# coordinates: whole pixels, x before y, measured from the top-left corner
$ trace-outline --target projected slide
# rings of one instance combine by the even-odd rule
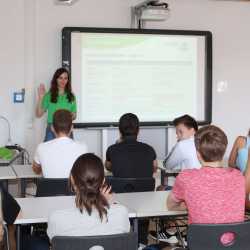
[[[120,116],[125,113],[130,112],[137,114],[140,120],[146,122],[171,121],[176,117],[187,113],[193,116],[198,120],[204,120],[205,112],[204,104],[205,92],[205,38],[201,36],[167,35],[141,34],[97,33],[86,33],[72,32],[71,37],[71,64],[72,82],[73,90],[77,97],[78,110],[77,117],[77,122],[82,123],[96,123],[117,122]]]

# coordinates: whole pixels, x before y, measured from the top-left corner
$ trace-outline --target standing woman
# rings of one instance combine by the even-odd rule
[[[38,91],[38,101],[36,109],[36,116],[41,117],[47,110],[48,112],[47,127],[44,141],[48,141],[54,139],[55,137],[51,129],[51,126],[54,112],[60,109],[64,109],[69,110],[72,114],[73,121],[76,117],[76,100],[74,95],[71,89],[71,84],[68,70],[64,68],[58,68],[55,72],[51,81],[50,89],[47,93],[44,84],[40,84]]]

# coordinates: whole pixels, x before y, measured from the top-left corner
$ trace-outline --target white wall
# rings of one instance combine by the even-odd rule
[[[141,1],[125,0],[109,0],[105,1],[95,0],[88,1],[80,0],[70,7],[54,5],[54,0],[11,0],[1,3],[0,14],[0,26],[1,30],[0,51],[1,60],[0,65],[1,80],[0,87],[0,115],[4,115],[11,121],[13,141],[27,147],[32,154],[37,143],[41,140],[44,130],[44,120],[34,119],[35,91],[40,81],[48,84],[53,73],[61,64],[61,29],[65,26],[118,27],[130,28],[130,7]],[[250,22],[250,2],[232,1],[197,0],[165,0],[170,4],[171,16],[168,21],[146,24],[147,28],[209,30],[213,32],[214,43],[213,50],[214,93],[213,104],[213,122],[224,128],[229,136],[230,147],[236,135],[241,134],[246,134],[250,123],[250,116],[247,115],[248,93],[250,91],[248,70],[250,66],[250,32],[248,32],[248,26]],[[101,131],[89,130],[77,131],[76,137],[86,140],[89,145],[90,151],[101,154]],[[153,132],[152,145],[160,145],[157,149],[159,155],[164,154],[165,139],[162,132]],[[26,97],[25,104],[12,104],[12,91],[21,89],[23,86],[26,90]],[[221,94],[216,91],[217,82],[225,79],[228,83],[228,89]],[[148,142],[152,130],[145,133],[145,138]],[[6,132],[0,132],[1,139],[6,136]]]
[[[20,142],[24,141],[24,119],[23,112],[25,108],[23,104],[14,106],[12,104],[12,92],[17,89],[21,89],[24,85],[24,21],[23,16],[24,8],[23,1],[5,1],[3,6],[0,9],[0,29],[1,33],[0,48],[0,72],[1,76],[0,85],[0,115],[2,115],[12,122],[16,129],[12,128],[13,138]],[[7,140],[7,131],[1,119],[0,121],[0,141]],[[14,2],[15,8],[13,5]]]

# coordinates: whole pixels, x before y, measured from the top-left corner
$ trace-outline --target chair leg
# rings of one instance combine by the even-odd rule
[[[175,222],[176,229],[181,242],[182,247],[185,249],[185,244],[183,240],[182,235],[180,231],[178,223],[175,221],[174,224]]]
[[[159,219],[156,219],[156,240],[158,244],[159,242],[159,238],[158,235],[159,237],[158,233],[159,231],[158,224],[159,226],[158,222],[159,224]]]

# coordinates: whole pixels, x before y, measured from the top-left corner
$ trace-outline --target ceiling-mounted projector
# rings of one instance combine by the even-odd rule
[[[134,5],[134,9],[135,13],[140,20],[145,21],[161,21],[166,20],[169,16],[170,12],[168,7],[168,3],[160,1],[161,0],[147,0],[135,6]]]
[[[79,0],[54,0],[55,4],[60,5],[71,5],[75,3],[75,2]]]
[[[141,14],[140,17],[141,20],[156,21],[162,21],[167,19],[169,15],[169,11],[170,10],[155,6],[152,6],[152,7],[144,9]]]

